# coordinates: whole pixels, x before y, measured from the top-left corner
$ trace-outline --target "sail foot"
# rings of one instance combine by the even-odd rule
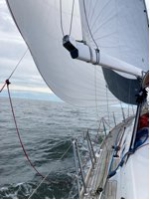
[[[101,67],[109,69],[114,70],[132,75],[136,77],[140,77],[141,78],[143,74],[143,71],[140,69],[128,63],[106,54],[97,49],[95,49],[89,46],[83,42],[74,40],[73,38],[67,35],[63,37],[63,46],[69,51],[72,58],[91,63],[95,65],[100,65]]]

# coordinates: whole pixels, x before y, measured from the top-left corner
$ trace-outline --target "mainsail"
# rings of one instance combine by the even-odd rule
[[[112,56],[123,60],[146,71],[148,70],[148,29],[146,17],[144,1],[138,0],[128,0],[124,1],[114,0],[86,0],[75,1],[74,12],[72,13],[72,7],[73,1],[69,0],[28,0],[24,1],[16,0],[7,0],[8,5],[16,23],[20,31],[30,50],[36,65],[48,86],[63,100],[76,105],[91,105],[95,106],[95,101],[98,103],[106,102],[106,82],[108,87],[117,98],[127,103],[135,103],[135,93],[137,93],[139,88],[139,80],[137,80],[133,77],[128,77],[109,70],[103,69],[103,74],[100,67],[74,60],[71,59],[69,54],[62,46],[62,40],[63,34],[69,34],[70,30],[70,26],[72,26],[71,33],[75,39],[85,41],[90,45],[100,49]],[[73,24],[70,25],[72,15],[73,15]],[[110,99],[114,99],[113,95],[109,95]],[[105,76],[106,81],[103,80]],[[81,11],[81,17],[79,11]]]
[[[144,0],[128,0],[124,1],[114,0],[102,0],[98,1],[86,0],[79,1],[81,10],[83,33],[83,40],[90,46],[96,48],[105,53],[126,62],[131,64],[144,71],[148,71],[149,62],[148,57],[149,59],[148,52],[149,48],[148,44],[149,36],[148,23],[145,3]],[[120,76],[114,71],[103,68],[103,72],[109,88],[117,97],[123,101],[130,103],[134,103],[136,94],[138,90],[139,86],[139,80],[133,80],[136,79],[123,73],[122,72]]]

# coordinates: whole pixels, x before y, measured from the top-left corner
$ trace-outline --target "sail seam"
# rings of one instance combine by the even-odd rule
[[[98,50],[98,46],[95,40],[91,31],[90,26],[88,21],[86,9],[85,4],[85,0],[83,0],[83,5],[85,16],[86,21],[89,32],[94,43]]]

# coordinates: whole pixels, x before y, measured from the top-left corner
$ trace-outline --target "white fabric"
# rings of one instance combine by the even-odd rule
[[[47,84],[54,92],[57,95],[62,99],[72,104],[85,106],[90,105],[94,106],[96,105],[95,101],[106,104],[106,99],[105,82],[100,68],[95,66],[71,59],[69,53],[62,46],[62,34],[60,26],[60,9],[59,0],[28,0],[24,1],[16,0],[11,1],[7,1],[9,6],[17,24],[30,50],[34,60],[40,72]],[[65,34],[68,34],[70,25],[72,1],[66,1],[62,0],[63,17],[62,15],[63,26]],[[79,9],[78,5],[75,5],[75,7],[72,31],[73,35],[76,39],[82,39],[80,22]]]
[[[62,99],[72,104],[86,106],[96,106],[103,103],[107,105],[107,101],[112,102],[115,98],[110,94],[106,96],[106,84],[103,77],[102,71],[99,67],[89,64],[71,59],[69,54],[62,46],[62,35],[60,23],[60,0],[27,0],[23,1],[17,0],[7,0],[9,7],[18,26],[30,50],[34,60],[40,72],[48,86],[52,89],[54,93]],[[131,9],[127,16],[124,6],[129,6],[128,3],[138,1],[136,0],[126,0],[127,4],[120,4],[118,0],[110,0],[113,1],[106,6],[104,2],[108,2],[110,1],[94,0],[90,1],[86,0],[87,10],[89,10],[89,19],[92,11],[96,19],[99,14],[98,11],[101,11],[100,15],[101,17],[95,22],[94,31],[99,27],[98,22],[103,29],[99,30],[94,37],[99,38],[100,36],[100,46],[106,50],[110,54],[117,57],[119,52],[119,58],[122,58],[132,64],[135,64],[134,60],[136,60],[137,66],[147,66],[147,49],[145,49],[145,44],[147,47],[147,36],[141,37],[141,33],[145,35],[145,22],[143,18],[143,10],[139,17],[137,16],[137,8],[139,12],[140,10],[139,4],[143,5],[140,0],[135,7],[136,12],[132,13],[133,3],[131,5]],[[62,17],[63,27],[65,34],[69,34],[71,16],[72,0],[62,0]],[[73,21],[72,36],[76,39],[82,39],[79,9],[77,0],[76,1]],[[123,34],[125,30],[120,27],[120,23],[129,22],[133,15],[136,22],[135,24],[138,28],[132,33],[126,23],[125,24],[127,34]],[[113,15],[116,15],[116,10],[114,10],[114,2],[119,3],[120,7],[118,5],[119,13],[122,12],[122,16],[118,16],[117,19],[122,18],[125,14],[125,18],[120,21],[113,21],[109,24],[111,18],[116,19]],[[128,43],[126,45],[127,39],[125,35],[129,36],[132,35],[132,44]],[[84,36],[88,41],[88,34],[86,37],[86,28],[84,24]],[[119,36],[112,34],[115,30],[119,31]],[[121,33],[124,37],[124,40],[121,39]],[[112,35],[114,37],[105,37],[108,35]],[[119,40],[119,51],[118,48],[118,43],[115,43]],[[144,57],[144,63],[140,62]],[[138,44],[142,41],[144,45]],[[144,27],[140,25],[144,22]],[[107,96],[111,99],[106,100]],[[125,45],[125,49],[121,48]],[[93,7],[96,10],[92,10]],[[140,22],[137,24],[137,20]],[[136,17],[138,17],[136,21]]]
[[[81,11],[83,32],[83,37],[86,42],[91,46],[95,46],[95,42],[97,44],[101,51],[105,52],[105,53],[124,61],[146,71],[148,70],[149,62],[148,60],[149,56],[149,41],[148,43],[149,37],[148,31],[147,16],[145,11],[145,5],[143,0],[127,0],[123,1],[119,0],[81,0],[80,3],[81,7]]]

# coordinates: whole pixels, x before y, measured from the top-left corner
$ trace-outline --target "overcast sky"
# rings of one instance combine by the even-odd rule
[[[0,87],[1,87],[4,81],[8,78],[12,71],[15,67],[26,51],[28,51],[27,52],[17,70],[11,79],[12,84],[11,88],[15,90],[33,91],[42,92],[51,92],[44,82],[39,73],[27,48],[14,23],[11,17],[6,4],[4,0],[0,0]]]
[[[4,0],[0,0],[0,88],[4,82],[9,76],[25,52],[26,52],[27,48],[14,23],[11,17],[6,4]],[[30,51],[28,51],[11,80],[12,83],[11,88],[15,90],[32,91],[43,92],[47,93],[51,92],[42,79],[37,69],[29,52]]]

